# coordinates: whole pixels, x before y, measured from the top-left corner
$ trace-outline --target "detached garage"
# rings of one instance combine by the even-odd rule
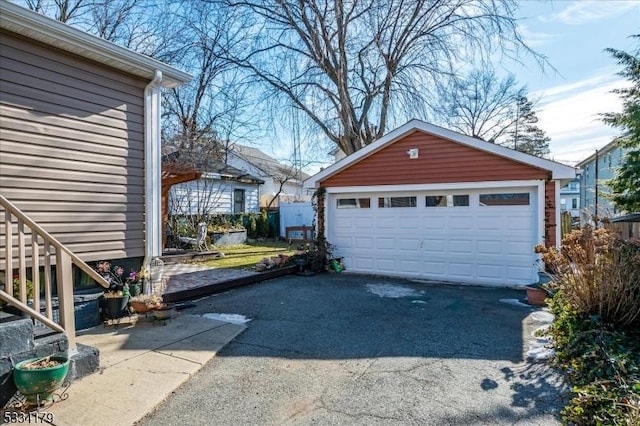
[[[370,145],[336,163],[307,180],[304,185],[309,188],[325,188],[325,237],[336,246],[335,255],[343,258],[347,271],[446,281],[506,285],[520,285],[538,282],[537,266],[538,256],[532,250],[538,242],[553,246],[559,239],[559,188],[576,176],[574,168],[509,149],[473,138],[414,119]]]

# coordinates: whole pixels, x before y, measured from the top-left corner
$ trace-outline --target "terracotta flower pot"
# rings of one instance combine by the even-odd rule
[[[535,306],[546,306],[547,293],[545,289],[537,287],[526,287],[527,297],[528,303]]]

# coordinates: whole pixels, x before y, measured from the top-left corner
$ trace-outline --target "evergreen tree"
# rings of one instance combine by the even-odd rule
[[[629,149],[624,158],[620,168],[612,180],[607,183],[611,190],[610,200],[620,209],[629,213],[640,211],[640,45],[633,53],[629,53],[611,48],[606,50],[625,68],[617,74],[624,77],[633,84],[629,87],[613,91],[620,96],[623,102],[623,110],[619,113],[609,113],[604,115],[604,122],[614,127],[622,129],[624,133],[618,140],[619,146]],[[632,36],[635,40],[640,42],[640,33]]]
[[[550,152],[549,145],[550,139],[542,129],[536,125],[539,121],[533,108],[534,104],[523,95],[517,99],[516,119],[508,133],[505,145],[516,150],[540,157],[548,157]]]

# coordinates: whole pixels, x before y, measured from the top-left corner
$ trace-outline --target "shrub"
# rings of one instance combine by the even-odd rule
[[[598,316],[603,322],[628,328],[640,325],[640,241],[623,241],[613,230],[606,228],[594,229],[587,225],[581,230],[572,231],[563,238],[561,248],[537,246],[536,251],[542,254],[542,259],[545,263],[553,280],[553,284],[562,290],[563,298],[572,309],[580,313]]]
[[[563,368],[572,384],[573,397],[562,413],[565,423],[579,425],[640,425],[640,333],[636,330],[620,331],[608,324],[603,323],[598,316],[581,313],[570,306],[562,289],[551,299],[550,308],[557,317],[551,328],[556,354],[555,363]]]
[[[247,233],[249,238],[253,238],[252,239],[257,237],[257,224],[256,215],[254,214],[250,214],[248,220]]]
[[[269,233],[269,228],[268,215],[267,211],[263,208],[257,222],[257,236],[265,238],[268,237]]]

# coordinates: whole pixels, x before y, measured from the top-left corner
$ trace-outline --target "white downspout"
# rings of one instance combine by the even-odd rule
[[[160,128],[161,106],[161,89],[162,73],[156,69],[153,80],[144,89],[144,128],[145,150],[145,257],[143,263],[143,268],[147,268],[153,258],[161,255],[161,152]]]

